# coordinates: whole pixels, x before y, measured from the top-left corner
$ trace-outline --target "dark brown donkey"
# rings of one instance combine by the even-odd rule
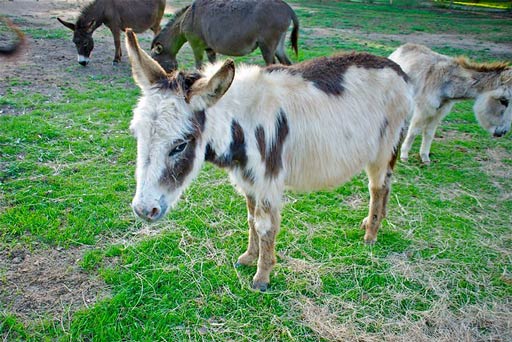
[[[114,38],[115,48],[115,56],[113,62],[116,65],[121,59],[121,55],[120,32],[130,27],[134,32],[141,32],[151,29],[156,36],[160,31],[160,22],[164,12],[165,6],[165,0],[95,0],[81,10],[80,14],[75,24],[67,22],[59,18],[57,18],[62,24],[74,32],[73,39],[77,49],[78,55],[78,63],[85,66],[89,63],[89,58],[94,46],[92,35],[95,30],[104,23],[110,29]]]
[[[152,57],[158,61],[167,72],[177,68],[176,56],[181,47],[188,41],[193,51],[197,69],[201,67],[204,51],[206,50],[210,62],[214,62],[216,58],[216,53],[231,56],[242,56],[254,51],[258,46],[267,65],[275,63],[275,56],[283,64],[292,64],[285,52],[285,39],[288,28],[293,20],[293,29],[291,35],[292,47],[297,55],[297,46],[299,23],[296,15],[290,6],[281,0],[196,0],[192,4],[181,9],[175,15],[155,38],[152,43]]]

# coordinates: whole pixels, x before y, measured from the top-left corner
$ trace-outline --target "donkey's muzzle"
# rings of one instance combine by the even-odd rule
[[[504,136],[507,132],[507,130],[503,128],[496,128],[493,134],[494,137],[500,137]]]
[[[156,205],[148,206],[141,204],[132,203],[132,208],[135,214],[139,217],[149,222],[155,222],[162,218],[165,214],[167,212],[168,206],[163,195],[161,197]]]
[[[79,64],[83,66],[86,66],[89,62],[90,61],[89,57],[86,57],[82,55],[78,55],[77,59]]]

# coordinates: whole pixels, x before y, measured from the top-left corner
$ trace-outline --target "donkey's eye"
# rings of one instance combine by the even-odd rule
[[[188,143],[189,142],[184,142],[174,147],[169,153],[169,157],[171,157],[180,153],[184,151]]]
[[[499,101],[503,106],[508,107],[509,103],[509,100],[505,98],[500,98]]]
[[[163,51],[163,46],[160,44],[156,44],[156,45],[153,50],[155,54],[161,54]]]

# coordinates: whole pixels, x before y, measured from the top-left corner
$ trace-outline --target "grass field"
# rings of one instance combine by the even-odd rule
[[[136,145],[128,130],[132,109],[139,95],[125,58],[124,64],[108,75],[83,72],[74,60],[60,61],[66,81],[58,86],[59,96],[53,97],[44,92],[30,92],[35,83],[29,78],[9,77],[0,105],[0,187],[0,337],[5,341],[170,341],[193,340],[232,341],[512,341],[512,138],[493,139],[477,124],[470,101],[459,103],[437,131],[429,167],[422,166],[417,157],[419,138],[408,163],[397,164],[388,214],[375,246],[365,246],[359,223],[366,216],[369,196],[364,174],[336,190],[306,194],[287,193],[281,230],[277,243],[278,259],[268,293],[253,292],[249,287],[255,268],[233,268],[235,260],[245,249],[248,235],[244,200],[231,186],[224,172],[207,164],[174,211],[162,222],[151,226],[136,220],[129,206],[135,189],[134,173]],[[437,52],[467,55],[478,60],[493,60],[499,53],[487,47],[500,43],[512,47],[512,23],[509,18],[477,12],[461,12],[404,5],[395,0],[394,5],[324,1],[290,1],[299,16],[301,27],[298,61],[342,50],[360,50],[386,56],[400,44],[400,36],[445,34],[484,42],[471,50],[462,44],[436,44]],[[33,28],[26,34],[41,42],[70,39],[61,28]],[[194,62],[188,48],[179,55],[180,64],[191,68]],[[256,52],[240,60],[262,64],[261,56]]]

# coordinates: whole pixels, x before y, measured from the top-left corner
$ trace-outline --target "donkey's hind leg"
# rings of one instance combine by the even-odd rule
[[[259,40],[258,45],[260,49],[266,65],[270,65],[275,63],[275,58],[276,42],[268,41],[260,41]]]
[[[382,220],[386,215],[386,209],[391,187],[391,179],[394,166],[396,162],[397,155],[394,150],[388,162],[372,163],[367,166],[366,171],[369,179],[370,203],[368,216],[363,221],[360,227],[366,231],[364,238],[365,243],[372,244],[376,242],[378,230]]]
[[[286,65],[291,65],[292,63],[286,54],[285,48],[286,30],[281,36],[279,42],[277,46],[276,52],[275,54],[280,63]]]
[[[113,62],[113,65],[117,65],[121,60],[122,52],[121,47],[120,36],[121,32],[119,28],[117,27],[111,27],[110,29],[114,39],[115,50],[115,54]]]

